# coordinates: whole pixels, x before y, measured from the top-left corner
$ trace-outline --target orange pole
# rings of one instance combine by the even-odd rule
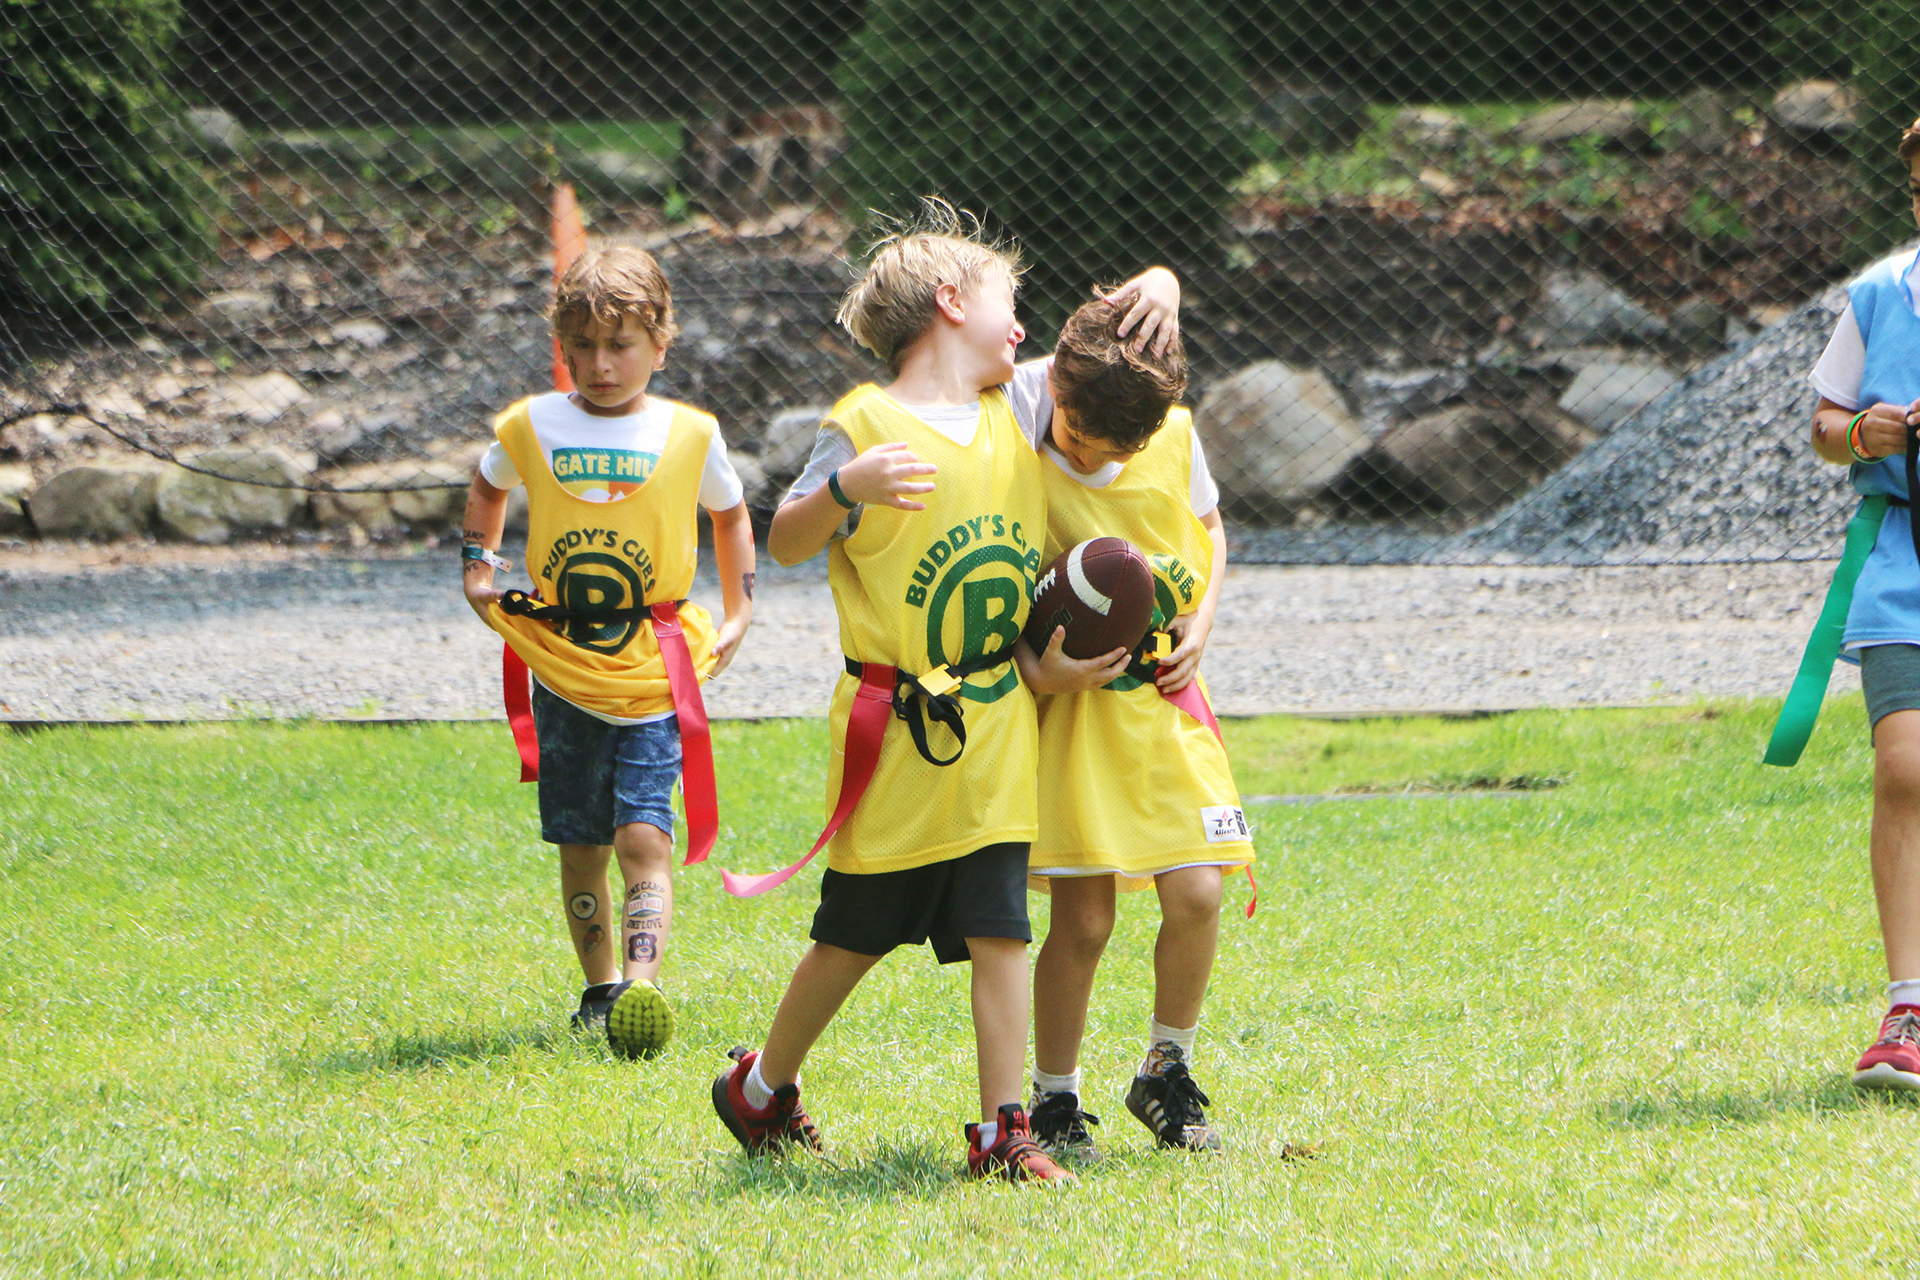
[[[554,263],[553,271],[556,287],[561,277],[588,246],[574,190],[570,183],[561,182],[553,186],[551,210]],[[560,342],[556,335],[553,346],[553,384],[556,391],[571,392],[575,388],[568,372]]]

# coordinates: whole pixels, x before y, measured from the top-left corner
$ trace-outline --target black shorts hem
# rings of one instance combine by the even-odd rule
[[[827,869],[821,880],[821,900],[809,933],[814,941],[866,956],[882,957],[900,946],[931,942],[938,963],[947,964],[970,960],[966,937],[1007,937],[1030,943],[1032,939],[1027,910],[1026,881],[1029,844],[1020,842],[990,845],[958,858],[893,872],[859,875]]]

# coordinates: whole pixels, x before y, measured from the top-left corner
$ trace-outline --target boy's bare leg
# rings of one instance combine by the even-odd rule
[[[971,997],[979,1072],[979,1091],[982,1122],[997,1120],[999,1106],[1022,1099],[1029,1012],[1027,942],[1009,938],[967,938],[972,961]]]
[[[1163,916],[1154,954],[1155,982],[1154,1019],[1165,1027],[1184,1028],[1197,1026],[1217,949],[1220,910],[1223,894],[1223,873],[1219,867],[1190,867],[1164,873],[1154,878]]]
[[[1033,969],[1035,1067],[1041,1072],[1058,1076],[1068,1075],[1078,1066],[1096,970],[1115,923],[1115,878],[1111,875],[1051,878],[1050,886],[1052,901],[1050,927]]]
[[[807,1054],[857,984],[881,957],[857,953],[816,941],[799,962],[779,1006],[758,1060],[761,1081],[771,1090],[795,1082]]]
[[[1920,711],[1902,710],[1881,718],[1873,729],[1875,753],[1874,798],[1870,841],[1872,874],[1890,981],[1920,978]]]
[[[612,940],[612,900],[607,872],[612,846],[582,845],[559,845],[563,907],[571,939],[587,986],[620,980],[620,970],[617,949]]]
[[[671,836],[648,823],[629,823],[616,828],[614,851],[618,857],[626,887],[622,916],[621,955],[623,962],[622,975],[626,980],[655,980],[665,953],[671,925],[673,902],[671,872],[673,852]]]

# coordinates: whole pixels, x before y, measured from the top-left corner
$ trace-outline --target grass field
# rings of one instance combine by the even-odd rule
[[[1085,1068],[1109,1161],[1073,1191],[1049,1194],[962,1181],[960,1125],[973,1095],[964,973],[906,953],[878,969],[808,1063],[808,1096],[836,1155],[749,1164],[711,1116],[706,1091],[728,1045],[757,1038],[804,939],[813,879],[749,904],[726,899],[709,867],[685,873],[668,982],[683,1034],[659,1060],[631,1065],[563,1030],[578,978],[563,937],[553,865],[536,843],[532,789],[516,787],[503,728],[248,724],[0,736],[0,1274],[1216,1275],[1222,1273],[1842,1273],[1913,1270],[1915,1107],[1851,1091],[1844,1073],[1876,1023],[1883,979],[1865,867],[1868,761],[1857,701],[1834,709],[1800,769],[1759,768],[1765,708],[1530,713],[1478,721],[1341,724],[1264,720],[1227,726],[1247,796],[1412,788],[1448,796],[1255,807],[1262,871],[1259,915],[1230,917],[1196,1064],[1230,1144],[1220,1159],[1157,1155],[1119,1102],[1144,1031],[1152,902],[1128,899],[1096,1000]],[[767,870],[804,845],[818,821],[823,730],[817,721],[720,727],[725,863]],[[1520,778],[1518,796],[1474,789]]]

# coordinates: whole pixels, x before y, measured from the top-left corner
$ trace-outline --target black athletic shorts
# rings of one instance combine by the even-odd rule
[[[1028,842],[992,844],[958,858],[904,870],[872,874],[850,874],[827,869],[821,880],[821,899],[810,933],[812,940],[864,955],[882,956],[899,946],[931,942],[937,962],[947,964],[971,959],[965,940],[970,937],[1033,939],[1027,909]]]

